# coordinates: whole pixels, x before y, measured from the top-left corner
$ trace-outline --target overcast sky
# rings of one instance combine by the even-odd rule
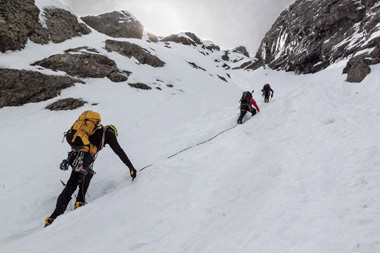
[[[96,15],[116,10],[126,10],[130,12],[144,25],[145,29],[159,36],[165,36],[180,32],[192,32],[202,39],[208,39],[213,41],[223,49],[232,49],[238,46],[242,45],[247,48],[251,55],[255,54],[263,37],[282,11],[296,0],[79,0],[60,0],[67,5],[79,16],[92,15]]]

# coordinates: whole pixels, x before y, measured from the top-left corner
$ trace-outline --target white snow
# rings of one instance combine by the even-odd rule
[[[127,82],[145,82],[153,87],[151,91],[136,90],[124,83],[113,83],[107,79],[86,79],[86,84],[65,89],[60,96],[47,101],[0,109],[1,167],[0,188],[0,253],[25,252],[187,252],[303,252],[313,253],[330,252],[380,252],[380,194],[379,90],[380,65],[371,66],[372,73],[360,84],[347,84],[342,73],[345,62],[337,63],[316,74],[304,75],[260,69],[254,72],[230,71],[232,77],[227,84],[216,76],[226,76],[225,69],[216,66],[213,58],[217,53],[204,56],[195,48],[173,43],[167,48],[161,43],[155,44],[133,39],[127,41],[139,44],[167,63],[163,68],[153,68],[115,53],[104,51],[104,41],[108,36],[94,33],[58,44],[38,45],[29,42],[25,50],[1,54],[0,67],[37,70],[29,64],[55,53],[62,53],[65,49],[87,45],[115,60],[119,68],[133,73]],[[73,211],[74,199],[70,204],[68,210],[49,227],[43,228],[44,219],[54,210],[56,199],[63,188],[60,182],[68,179],[70,172],[62,172],[57,168],[69,149],[68,143],[61,143],[63,134],[83,111],[89,109],[100,112],[104,124],[113,124],[118,127],[120,143],[137,169],[153,165],[138,173],[136,181],[132,182],[127,169],[108,146],[101,152],[95,164],[96,173],[89,188],[86,206]],[[238,103],[242,90],[252,90],[261,110],[255,117],[246,116],[246,122],[201,145],[196,146],[169,159],[168,157],[188,147],[198,144],[235,125],[239,112]],[[50,112],[43,107],[59,99],[68,97],[82,98],[90,103],[83,107],[72,111]],[[271,102],[265,105],[259,91],[265,83],[270,83],[275,92]],[[193,62],[205,68],[207,72],[192,68],[187,62]],[[42,72],[52,74],[51,69]]]
[[[278,59],[283,54],[286,49],[285,44],[286,46],[286,41],[288,37],[288,33],[285,31],[282,32],[282,33],[275,44],[276,47],[274,52],[276,52],[276,56],[274,57],[274,61]]]

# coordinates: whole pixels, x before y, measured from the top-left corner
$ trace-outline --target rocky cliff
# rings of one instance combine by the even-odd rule
[[[28,39],[38,44],[46,44],[51,41],[55,43],[59,43],[76,36],[79,36],[90,33],[90,29],[86,25],[79,23],[77,17],[68,11],[66,10],[54,8],[46,8],[41,10],[35,5],[34,0],[14,0],[10,1],[6,0],[0,0],[0,52],[4,52],[8,50],[20,50],[24,48]],[[44,23],[40,21],[40,13],[44,20]]]
[[[159,38],[144,31],[142,24],[127,11],[114,12],[95,16],[82,17],[83,21],[96,30],[92,34],[90,28],[63,6],[56,8],[44,1],[36,0],[0,0],[0,52],[19,50],[23,50],[28,40],[38,44],[63,43],[54,46],[55,50],[48,50],[41,58],[35,57],[22,68],[29,69],[13,69],[11,63],[0,68],[0,108],[6,106],[16,106],[31,102],[43,101],[59,95],[61,90],[84,81],[77,79],[107,78],[113,82],[127,83],[134,88],[149,90],[155,88],[159,90],[163,87],[173,87],[171,82],[165,82],[159,79],[143,83],[131,72],[138,64],[142,68],[153,68],[164,71],[168,64],[163,61],[165,54],[159,53],[158,48],[164,48],[167,53],[171,50],[193,50],[190,54],[206,56],[208,64],[201,64],[192,60],[187,61],[187,65],[212,77],[221,79],[225,83],[229,83],[231,77],[228,72],[235,70],[254,70],[264,65],[277,69],[302,73],[313,73],[323,69],[338,61],[345,60],[347,64],[343,71],[350,82],[361,82],[371,71],[371,65],[380,63],[380,2],[372,0],[318,0],[314,1],[298,0],[282,13],[263,40],[254,60],[244,46],[239,46],[232,50],[222,50],[213,42],[201,39],[193,33],[185,32]],[[72,98],[53,105],[51,108],[70,108],[83,105],[84,101]],[[88,36],[84,39],[67,41],[78,36]],[[118,39],[105,39],[99,32]],[[215,67],[221,70],[213,72],[208,70]],[[58,76],[47,75],[56,70]],[[93,37],[96,41],[86,44]],[[44,44],[43,48],[52,46]]]
[[[95,78],[102,79],[106,77],[113,82],[123,82],[136,89],[152,90],[152,87],[133,78],[131,82],[126,83],[133,73],[125,68],[137,69],[132,64],[148,66],[152,68],[162,68],[166,64],[156,55],[155,48],[145,46],[153,42],[161,44],[155,46],[169,48],[178,43],[193,47],[195,51],[207,56],[215,52],[219,52],[220,48],[212,42],[202,40],[192,33],[182,33],[159,39],[158,37],[145,31],[142,24],[130,13],[126,11],[117,11],[96,16],[83,17],[84,24],[67,8],[56,0],[45,1],[41,0],[0,0],[0,54],[7,51],[7,55],[11,55],[9,51],[22,50],[30,51],[35,46],[40,50],[41,58],[37,52],[32,61],[27,56],[22,67],[27,69],[12,69],[13,63],[4,64],[0,71],[0,108],[6,106],[18,106],[27,103],[47,100],[59,95],[61,90],[79,83],[84,83],[80,78],[88,81]],[[71,109],[81,106],[86,102],[79,98],[61,99],[46,108],[53,110]],[[159,90],[166,86],[172,88],[173,84],[162,81],[154,80],[148,84]],[[222,73],[209,75],[228,83],[229,76]],[[98,32],[119,39],[117,40],[107,39],[98,41]],[[202,71],[207,70],[190,61],[189,65]],[[247,54],[245,47],[238,47],[238,54]],[[67,40],[84,35],[89,38],[69,41]],[[51,45],[43,45],[50,42],[62,44],[51,49]],[[45,46],[26,45],[28,40]],[[128,38],[141,39],[141,44]],[[42,53],[41,48],[47,47],[47,51]],[[97,31],[92,33],[88,25]],[[58,75],[49,75],[53,70]],[[110,58],[119,58],[118,62]],[[119,68],[118,63],[122,65],[124,69]],[[88,46],[86,41],[95,39],[95,41],[89,41]],[[124,57],[128,64],[121,60]]]
[[[278,69],[300,73],[314,73],[327,67],[333,63],[347,58],[349,61],[344,71],[347,75],[347,82],[361,82],[370,71],[369,65],[380,63],[380,2],[375,0],[318,0],[314,1],[298,0],[284,11],[266,34],[256,55],[260,62],[274,69]]]
[[[26,103],[43,101],[54,97],[60,94],[60,90],[72,86],[76,83],[85,83],[80,80],[71,77],[88,78],[101,78],[106,77],[114,82],[126,82],[131,72],[118,69],[115,62],[94,49],[82,45],[77,48],[67,48],[64,54],[56,54],[31,64],[31,66],[36,66],[36,71],[0,68],[0,108],[6,106],[18,106]],[[60,43],[72,38],[88,34],[92,31],[66,8],[59,4],[55,6],[57,2],[42,6],[49,6],[41,8],[40,2],[32,0],[0,0],[0,52],[23,50],[28,40],[38,44]],[[124,37],[141,38],[143,34],[143,26],[130,13],[121,11],[105,14],[98,17],[91,17],[83,18],[94,28],[104,32],[104,28],[113,37]],[[142,54],[144,62],[156,66],[163,66],[164,62],[146,52],[135,44],[127,43],[132,48],[139,48],[140,52],[135,50],[127,57],[133,56],[140,60],[138,53]],[[67,76],[56,76],[39,73],[42,68],[66,72]],[[153,34],[147,34],[150,41],[159,41]],[[110,42],[105,46],[108,50]],[[53,107],[61,108],[61,105]],[[81,102],[74,105],[81,105]]]
[[[102,14],[97,16],[86,16],[81,18],[86,24],[99,32],[115,38],[136,38],[141,39],[143,35],[144,26],[130,13],[126,11],[114,11],[114,12]]]
[[[64,76],[57,76],[45,75],[39,72],[22,70],[7,69],[1,68],[0,71],[0,108],[7,106],[19,106],[31,102],[37,102],[44,101],[59,95],[61,90],[72,86],[76,83],[80,83],[83,81]]]

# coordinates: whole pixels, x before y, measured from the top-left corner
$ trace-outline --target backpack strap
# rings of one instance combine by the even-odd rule
[[[100,142],[98,148],[97,146],[96,153],[94,155],[94,162],[96,159],[99,151],[104,145],[105,139],[105,135],[106,127],[101,125],[102,126],[97,127],[96,131],[97,129],[98,131],[101,127],[102,129],[102,138]]]
[[[93,154],[94,158],[92,164],[91,162],[90,168],[92,169],[94,163],[97,158],[99,151],[104,145],[105,139],[105,135],[106,127],[101,125],[101,126],[98,126],[96,130],[99,130],[100,128],[101,127],[103,128],[102,133],[102,138],[100,143],[98,147],[93,146],[96,148],[96,152],[97,153]]]

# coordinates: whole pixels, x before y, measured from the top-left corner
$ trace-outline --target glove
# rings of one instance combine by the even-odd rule
[[[130,168],[130,176],[133,178],[131,179],[135,179],[137,172],[133,167],[131,170]]]
[[[60,169],[64,171],[68,170],[69,164],[68,160],[64,159],[61,163],[60,165]]]

